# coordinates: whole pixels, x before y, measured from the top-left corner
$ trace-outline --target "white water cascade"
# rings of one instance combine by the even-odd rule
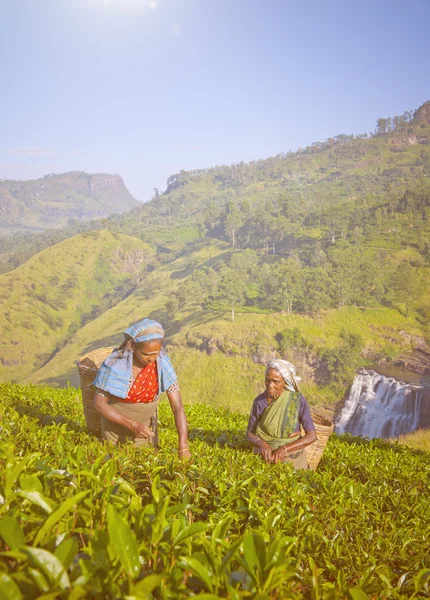
[[[420,425],[421,402],[423,394],[419,386],[415,386],[393,378],[384,376],[373,371],[360,369],[355,378],[344,406],[337,420],[336,432],[340,434],[348,432],[354,435],[370,438],[383,437],[381,438],[396,437],[402,434],[415,431]]]

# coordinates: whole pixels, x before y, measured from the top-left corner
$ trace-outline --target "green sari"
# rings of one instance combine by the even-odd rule
[[[273,450],[293,442],[300,437],[300,433],[294,436],[290,436],[296,429],[298,419],[301,393],[297,391],[284,390],[282,394],[268,405],[263,412],[260,417],[255,431],[255,435],[267,442]]]

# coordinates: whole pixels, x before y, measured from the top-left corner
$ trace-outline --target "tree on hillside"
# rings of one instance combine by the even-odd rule
[[[231,315],[232,321],[234,321],[236,308],[243,305],[245,300],[245,292],[246,288],[245,284],[235,271],[228,267],[223,267],[220,272],[220,281],[218,290],[219,298],[227,303],[231,309]]]
[[[333,303],[333,297],[335,293],[334,284],[330,276],[323,266],[315,268],[304,267],[302,275],[302,286],[300,302],[301,310],[308,314],[313,314],[318,312],[318,310],[331,308]]]
[[[212,231],[219,223],[222,210],[219,205],[216,204],[214,200],[210,200],[208,204],[205,207],[203,211],[202,219],[205,226],[208,231]]]
[[[121,270],[125,273],[129,274],[135,286],[137,286],[141,283],[144,276],[147,271],[150,258],[153,258],[153,251],[149,248],[146,250],[137,249],[123,250],[117,248],[114,252],[113,256],[118,267]]]
[[[204,268],[202,269],[195,269],[190,277],[188,277],[180,286],[177,295],[180,309],[181,308],[191,305],[202,306],[209,302],[217,297],[218,286],[219,282],[219,274],[212,268]]]
[[[375,221],[376,229],[377,233],[379,233],[383,222],[383,214],[381,209],[379,208],[377,208],[375,212]]]
[[[199,299],[204,303],[213,300],[217,295],[219,280],[219,274],[211,267],[204,267],[206,268],[194,270],[191,279],[194,283],[198,284],[200,291],[198,294]]]
[[[279,195],[278,200],[279,205],[281,214],[287,219],[292,222],[296,222],[300,220],[300,213],[299,202],[296,198],[287,196],[283,193]]]
[[[426,122],[424,123],[430,124],[430,101],[426,101],[423,105],[416,110],[413,116],[414,120],[421,122]]]
[[[190,277],[180,286],[178,293],[178,298],[179,308],[183,308],[190,305],[201,306],[205,299],[202,296],[202,292],[201,285]]]
[[[426,217],[427,211],[430,207],[430,183],[426,177],[421,177],[410,184],[399,201],[398,209],[404,213],[411,212],[409,213],[419,212],[424,219]]]
[[[363,340],[358,334],[342,331],[340,336],[343,340],[342,345],[335,348],[325,349],[320,351],[320,374],[319,378],[321,383],[326,383],[335,382],[344,383],[352,381],[356,367],[357,367],[361,350],[363,346]]]
[[[404,261],[398,267],[391,278],[388,296],[394,304],[398,302],[405,304],[405,316],[408,317],[410,308],[419,298],[424,293],[423,286],[423,280],[419,270],[411,266],[410,262]]]
[[[259,258],[257,254],[254,250],[248,248],[248,249],[233,254],[230,260],[229,265],[238,275],[243,281],[247,282],[252,279],[256,271],[257,267],[259,263]]]
[[[296,303],[300,297],[302,292],[302,271],[300,261],[294,258],[289,258],[272,268],[269,272],[265,284],[265,290],[267,301],[270,307],[279,310],[288,314],[292,314]]]
[[[386,135],[389,131],[389,124],[391,124],[391,118],[389,123],[388,119],[384,118],[379,118],[377,121],[376,129],[375,133],[377,136],[381,136]]]
[[[355,227],[352,233],[353,239],[355,244],[359,245],[363,240],[363,228],[361,227]]]
[[[292,355],[292,351],[299,349],[307,348],[308,345],[299,328],[295,327],[291,329],[287,329],[277,333],[275,337],[278,343],[278,349],[282,357],[288,359],[293,359]]]
[[[326,254],[322,248],[320,240],[317,240],[309,249],[308,253],[306,254],[306,258],[305,262],[307,262],[311,267],[315,267],[327,265],[327,258]]]
[[[165,305],[166,311],[171,318],[174,319],[179,309],[179,303],[178,298],[176,294],[171,294]]]
[[[289,221],[284,216],[280,216],[272,220],[271,226],[271,230],[273,253],[276,254],[276,250],[278,247],[278,252],[283,253],[285,250],[285,242],[300,230],[300,225]]]
[[[359,273],[359,254],[356,247],[353,247],[344,240],[339,240],[336,245],[329,249],[328,254],[329,259],[332,265],[332,277],[335,287],[335,295],[337,302],[339,308],[352,303],[354,297],[355,287],[355,281]]]
[[[243,225],[243,218],[241,212],[237,208],[233,208],[230,212],[228,212],[225,218],[224,225],[226,231],[231,241],[233,248],[237,248],[237,232],[239,228]]]

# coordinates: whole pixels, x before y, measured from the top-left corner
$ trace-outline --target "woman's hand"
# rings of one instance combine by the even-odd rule
[[[287,454],[287,449],[284,447],[280,447],[273,451],[272,456],[272,461],[273,463],[284,462],[285,459]]]
[[[273,455],[272,450],[268,443],[263,440],[261,440],[256,447],[257,447],[258,451],[262,456],[263,459],[267,462],[272,462],[272,457]]]
[[[261,454],[263,459],[267,462],[272,462],[272,452],[271,448],[267,442],[253,434],[252,432],[248,431],[246,434],[246,438],[254,447],[254,452]]]
[[[193,456],[192,455],[188,447],[180,447],[178,451],[178,455],[180,459],[189,459]]]
[[[136,422],[132,422],[130,427],[129,428],[134,437],[149,439],[153,438],[156,434],[147,427],[147,426],[142,423],[135,421]]]
[[[113,407],[109,405],[109,398],[99,393],[95,393],[94,404],[97,411],[108,420],[124,427],[128,428],[134,437],[149,439],[153,438],[156,434],[141,422],[131,420],[118,412]]]

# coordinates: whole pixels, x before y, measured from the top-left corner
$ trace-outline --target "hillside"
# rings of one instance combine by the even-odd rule
[[[427,454],[376,440],[369,442],[348,436],[331,436],[317,471],[293,472],[290,465],[266,465],[244,442],[245,417],[233,412],[201,405],[186,407],[193,462],[180,462],[176,453],[177,440],[172,414],[166,401],[160,404],[160,449],[156,454],[152,448],[107,447],[84,432],[82,404],[74,389],[56,390],[45,387],[2,384],[0,388],[2,431],[0,438],[0,579],[2,596],[6,598],[130,598],[200,598],[204,600],[255,598],[302,600],[400,600],[429,598],[430,567],[428,553],[430,518],[428,509],[430,465]]]
[[[430,175],[430,100],[416,111],[388,119],[378,121],[375,134],[338,135],[294,152],[283,153],[271,158],[192,171],[182,171],[169,177],[165,193],[156,195],[152,202],[146,204],[131,218],[127,215],[112,218],[111,223],[136,233],[141,219],[154,226],[176,224],[181,221],[195,224],[215,235],[221,234],[237,248],[274,246],[270,239],[276,231],[274,222],[270,231],[270,216],[283,219],[277,225],[284,224],[284,236],[292,238],[299,228],[320,229],[319,235],[313,234],[324,244],[334,239],[349,237],[355,227],[362,226],[362,219],[375,217],[377,208],[388,211],[383,217],[394,213],[399,201],[410,187],[407,197],[403,198],[404,209],[422,211],[427,204],[417,198],[418,206],[414,206],[413,198],[416,182]],[[257,238],[251,239],[249,228],[244,227],[249,217],[261,217],[265,218]],[[282,239],[279,239],[276,250],[282,252]]]
[[[182,388],[189,402],[203,401],[246,411],[251,397],[261,389],[262,365],[273,354],[294,360],[304,378],[303,387],[311,403],[340,401],[351,382],[356,368],[380,361],[408,361],[424,373],[429,365],[430,281],[430,145],[429,102],[414,112],[379,123],[373,136],[339,136],[300,151],[250,163],[184,173],[169,178],[167,191],[140,208],[127,213],[34,236],[19,236],[2,244],[4,268],[24,263],[0,278],[12,291],[15,274],[48,250],[39,251],[54,242],[52,258],[68,237],[76,252],[87,237],[128,235],[136,244],[147,243],[155,253],[148,272],[125,290],[114,286],[108,301],[100,303],[96,312],[86,309],[84,321],[53,334],[55,354],[46,353],[37,364],[27,357],[22,360],[23,370],[7,364],[0,377],[64,385],[68,380],[76,384],[75,358],[98,346],[119,343],[122,329],[146,315],[160,320],[167,329],[167,345],[181,374]],[[30,300],[19,313],[31,323],[33,307]],[[10,345],[1,355],[6,364],[18,350]],[[80,288],[73,293],[85,303],[85,292]],[[75,235],[82,228],[98,232]],[[232,386],[238,372],[245,375]],[[11,323],[5,326],[11,337]]]
[[[259,313],[243,309],[237,312],[233,323],[227,306],[216,309],[205,308],[197,303],[201,298],[190,293],[191,302],[171,308],[180,289],[186,282],[195,265],[211,264],[216,261],[227,262],[233,253],[227,243],[202,239],[175,261],[161,266],[147,274],[145,278],[128,296],[69,336],[64,345],[44,366],[28,375],[26,381],[66,386],[67,381],[78,386],[78,377],[75,362],[78,357],[97,347],[116,345],[122,340],[121,332],[131,323],[146,315],[161,321],[166,329],[167,337],[166,344],[180,376],[182,393],[187,403],[203,402],[214,405],[228,407],[247,412],[252,399],[262,388],[265,362],[275,353],[293,360],[304,379],[302,387],[312,404],[318,404],[340,400],[354,374],[354,367],[367,364],[385,356],[395,356],[414,347],[415,339],[405,335],[405,331],[421,340],[421,324],[411,315],[407,318],[397,310],[385,308],[363,310],[354,306],[327,311],[314,317],[273,313]],[[360,338],[360,347],[348,353],[345,348],[349,342],[343,338],[345,331]],[[335,374],[330,371],[330,356],[337,359]]]
[[[233,247],[261,249],[284,256],[311,241],[323,251],[339,239],[363,238],[373,244],[373,237],[383,248],[399,242],[424,246],[429,237],[428,220],[424,218],[428,207],[428,176],[430,172],[430,100],[417,110],[390,119],[379,119],[374,133],[353,136],[341,134],[294,152],[289,151],[270,158],[192,171],[182,171],[169,177],[165,193],[156,192],[153,200],[126,214],[114,216],[92,225],[97,229],[102,228],[144,238],[154,246],[176,237],[175,232],[191,227],[230,242]],[[61,231],[0,241],[1,270],[13,268],[41,249],[89,228],[87,223],[76,223]],[[380,240],[379,232],[381,221],[385,226]]]
[[[114,213],[119,213],[127,211],[139,206],[139,202],[133,198],[125,186],[121,177],[117,175],[97,174],[92,175],[81,172],[72,172],[59,175],[48,175],[43,178],[29,181],[16,181],[8,180],[0,181],[0,211],[1,219],[0,234],[9,233],[17,231],[37,231],[61,227],[67,224],[70,219],[86,220],[104,217]]]
[[[131,292],[144,276],[151,261],[152,251],[146,244],[137,239],[107,232],[87,233],[65,241],[39,253],[17,269],[0,277],[0,304],[2,317],[0,323],[0,378],[21,380],[50,359],[76,330],[116,303],[119,298]]]

